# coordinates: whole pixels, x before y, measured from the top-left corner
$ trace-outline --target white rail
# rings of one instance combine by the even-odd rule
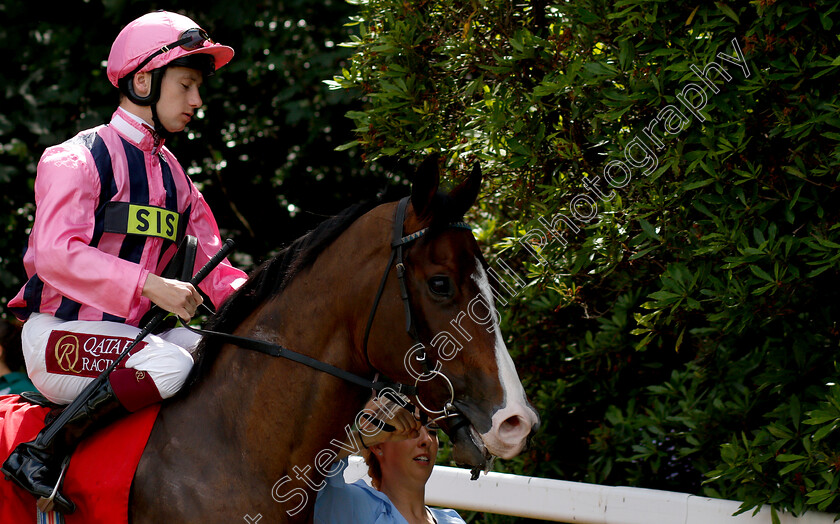
[[[426,501],[429,505],[464,510],[478,511],[575,524],[772,524],[770,509],[766,507],[753,517],[752,511],[733,517],[739,506],[739,502],[709,498],[680,493],[637,488],[605,486],[490,472],[470,482],[468,470],[436,465],[426,490]],[[798,518],[785,514],[779,514],[781,524],[834,524],[834,514],[810,512]],[[368,482],[366,467],[360,458],[352,456],[345,476],[350,482],[363,477]]]

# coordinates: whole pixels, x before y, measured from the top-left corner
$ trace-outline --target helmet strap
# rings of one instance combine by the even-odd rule
[[[145,96],[141,96],[136,93],[133,80],[134,74],[127,75],[119,80],[119,87],[121,91],[129,100],[138,105],[143,106],[150,106],[152,114],[152,119],[154,126],[154,130],[160,138],[169,139],[174,135],[166,129],[161,122],[158,116],[156,106],[160,98],[162,80],[167,66],[163,66],[149,72],[151,76],[150,81],[150,92]]]
[[[149,106],[154,104],[159,100],[161,88],[162,78],[166,66],[150,71],[151,79],[149,93],[145,96],[141,96],[137,94],[134,88],[134,74],[128,75],[120,79],[118,83],[120,90],[129,100],[138,105],[143,106]]]
[[[164,139],[170,139],[174,134],[166,129],[160,121],[158,117],[156,108],[157,102],[156,102],[151,105],[152,117],[154,125],[154,130],[158,136]]]

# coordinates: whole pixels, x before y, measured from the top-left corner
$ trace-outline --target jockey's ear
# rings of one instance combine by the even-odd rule
[[[131,80],[133,83],[134,92],[143,97],[148,96],[152,89],[152,74],[149,72],[142,72],[135,74]]]
[[[432,154],[426,158],[418,168],[412,183],[411,200],[414,211],[417,216],[424,216],[429,209],[433,198],[437,191],[439,184],[440,177],[439,170],[439,154]]]
[[[470,209],[475,202],[480,191],[482,179],[482,172],[479,163],[475,162],[470,174],[467,179],[460,184],[450,193],[450,197],[454,203],[454,208],[456,212],[454,216],[460,218]]]

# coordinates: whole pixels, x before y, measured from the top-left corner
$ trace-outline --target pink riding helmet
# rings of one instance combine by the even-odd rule
[[[191,19],[179,14],[163,11],[157,11],[142,16],[128,24],[119,34],[112,45],[107,64],[107,75],[112,84],[117,88],[120,79],[133,71],[145,60],[156,53],[154,57],[137,72],[150,71],[162,67],[176,59],[193,54],[209,54],[214,58],[215,69],[219,69],[230,61],[235,51],[230,47],[211,42],[204,31]],[[188,43],[167,48],[174,43],[185,40],[184,36],[190,30],[201,33],[205,39],[198,38]]]

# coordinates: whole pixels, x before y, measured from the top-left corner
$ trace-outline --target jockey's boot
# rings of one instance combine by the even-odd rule
[[[52,499],[54,510],[64,514],[74,513],[76,505],[56,488],[61,476],[62,463],[86,434],[127,413],[114,393],[109,380],[105,380],[66,422],[62,427],[54,428],[54,422],[45,426],[33,441],[19,444],[0,468],[7,478],[40,499]]]

